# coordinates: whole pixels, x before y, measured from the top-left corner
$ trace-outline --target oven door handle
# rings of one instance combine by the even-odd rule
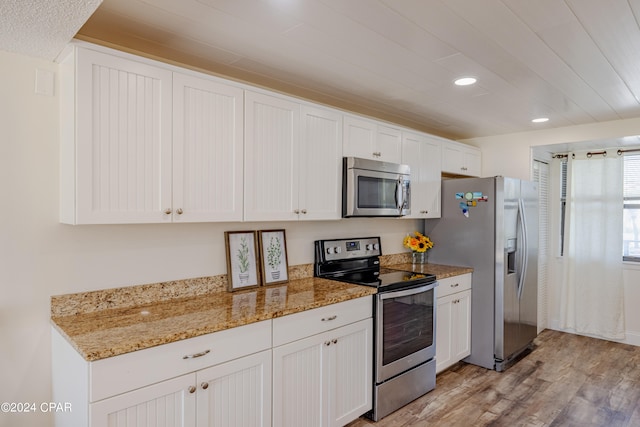
[[[397,290],[387,292],[379,293],[378,296],[382,300],[407,296],[418,294],[434,289],[440,283],[434,282],[427,285],[414,288]]]

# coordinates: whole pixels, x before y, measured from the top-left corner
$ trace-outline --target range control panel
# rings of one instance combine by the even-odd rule
[[[353,258],[360,258],[381,255],[380,237],[371,237],[369,238],[361,238],[330,240],[324,240],[319,242],[323,257],[325,261],[341,260]]]

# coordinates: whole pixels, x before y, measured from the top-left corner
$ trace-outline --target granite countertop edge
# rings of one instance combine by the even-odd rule
[[[52,297],[51,324],[73,347],[86,361],[91,362],[157,346],[271,319],[375,294],[375,288],[313,277],[302,277],[283,283],[234,292],[229,292],[217,285],[201,293],[177,298],[166,298],[167,283],[134,287],[149,295],[147,300],[130,306],[121,306],[83,310],[78,307],[78,299],[100,304],[114,295],[114,290],[96,291]],[[399,263],[384,265],[390,268],[435,274],[437,279],[473,272],[471,268],[430,264],[416,265],[392,258]],[[129,288],[122,288],[125,294],[137,291]],[[160,294],[153,294],[154,289],[160,289]],[[179,282],[172,282],[173,286],[181,286]],[[59,305],[70,304],[71,309]]]

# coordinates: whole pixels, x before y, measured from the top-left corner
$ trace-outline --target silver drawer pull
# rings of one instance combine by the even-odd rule
[[[198,353],[196,353],[191,355],[187,355],[183,356],[183,359],[192,359],[196,358],[201,357],[211,352],[208,349],[202,352]]]
[[[337,317],[337,315],[335,315],[325,318],[320,319],[324,322],[325,321],[331,321],[336,319]]]

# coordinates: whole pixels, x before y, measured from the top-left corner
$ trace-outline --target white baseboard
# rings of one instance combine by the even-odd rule
[[[626,337],[624,340],[620,340],[606,339],[601,337],[578,333],[572,329],[565,329],[558,327],[558,320],[553,320],[549,322],[548,329],[556,330],[557,331],[579,335],[588,336],[592,338],[601,339],[619,343],[632,345],[635,346],[640,346],[640,332],[630,331],[625,332]]]

